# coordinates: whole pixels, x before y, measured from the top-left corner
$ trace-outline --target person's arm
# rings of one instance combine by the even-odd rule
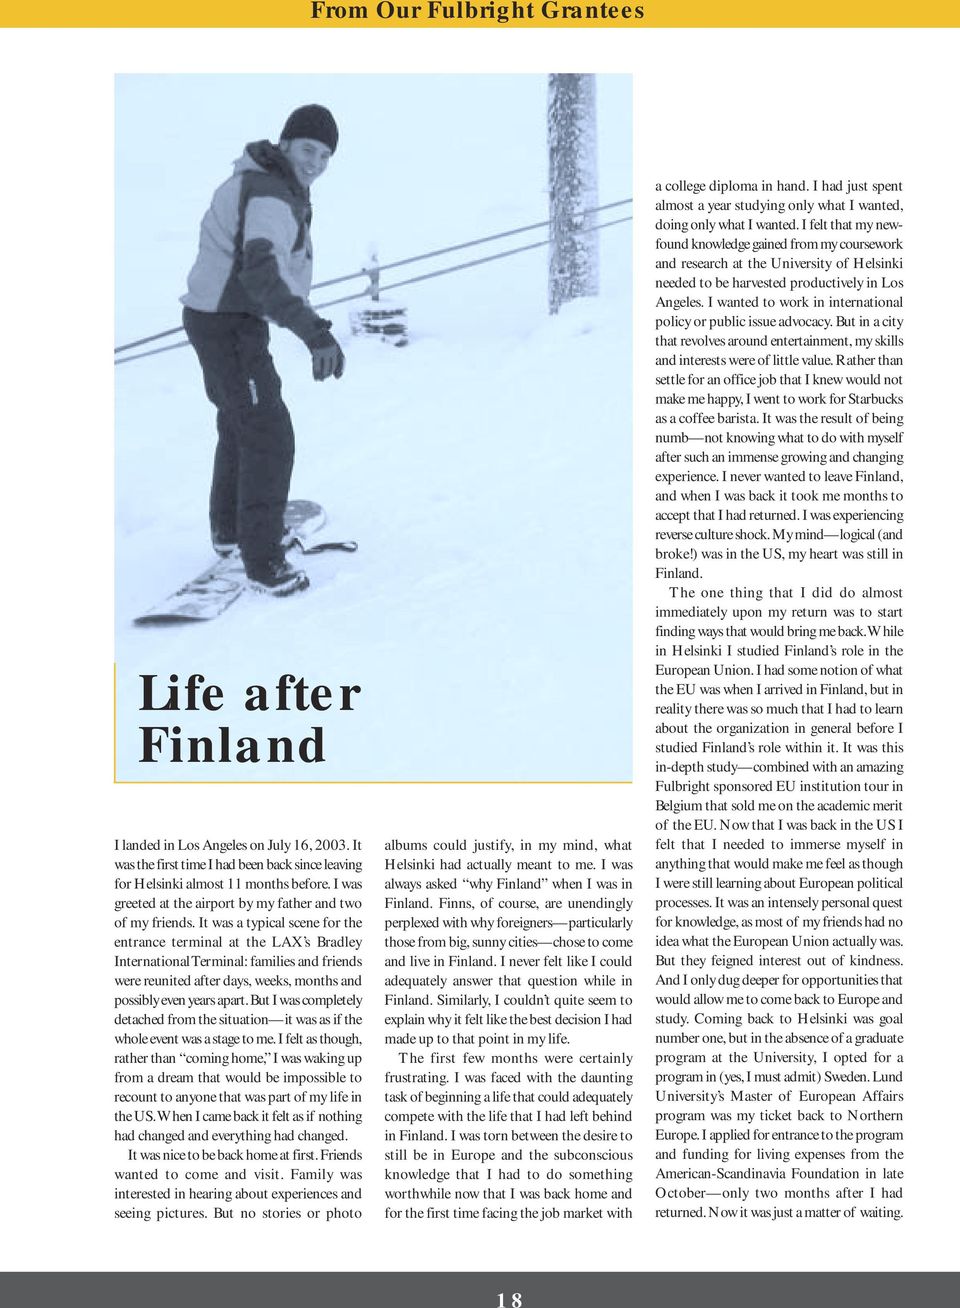
[[[301,294],[297,293],[285,276],[288,268],[288,251],[292,250],[298,235],[297,223],[287,203],[271,197],[255,197],[247,205],[244,220],[244,240],[239,280],[256,307],[271,320],[295,333],[312,351],[334,343],[329,331],[331,323],[317,315]]]

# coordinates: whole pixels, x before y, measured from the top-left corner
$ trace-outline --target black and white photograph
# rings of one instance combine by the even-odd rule
[[[625,780],[630,773],[631,581],[631,79],[625,75],[562,74],[458,76],[118,76],[116,349],[118,778],[246,779],[283,777],[385,780]],[[247,685],[274,685],[283,673],[311,684],[358,686],[350,714],[330,723],[321,764],[317,739],[291,761],[281,757],[290,734],[261,711],[253,745],[240,698]],[[144,677],[201,675],[224,692],[214,730],[149,717]]]

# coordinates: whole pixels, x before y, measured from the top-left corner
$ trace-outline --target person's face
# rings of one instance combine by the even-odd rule
[[[307,190],[325,170],[333,153],[326,144],[312,139],[299,138],[281,142],[281,148],[288,159],[299,183]]]

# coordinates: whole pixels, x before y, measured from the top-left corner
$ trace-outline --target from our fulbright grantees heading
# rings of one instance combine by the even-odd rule
[[[507,3],[474,3],[470,0],[428,0],[424,3],[397,3],[393,0],[379,0],[371,16],[371,7],[364,4],[332,4],[322,0],[311,0],[311,19],[330,23],[368,21],[374,16],[383,21],[422,23],[469,22],[507,24],[527,21],[588,22],[640,22],[645,18],[644,5],[608,3],[604,0],[598,4],[573,4],[550,0],[527,1],[511,0]]]

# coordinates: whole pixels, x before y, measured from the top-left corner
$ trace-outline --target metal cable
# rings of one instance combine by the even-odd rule
[[[399,281],[379,288],[383,291],[393,290],[461,270],[477,266],[520,253],[547,246],[550,242],[550,238],[454,265],[425,274]],[[115,359],[117,365],[184,347],[190,343],[184,340],[174,344]],[[368,292],[365,290],[354,294],[310,305],[315,309],[322,309],[349,302],[369,299]],[[117,347],[116,351],[134,348],[138,344],[145,344],[184,329],[178,328],[146,338],[123,347]],[[608,221],[583,230],[588,233],[632,221],[632,216]],[[433,256],[424,255],[382,266],[382,268],[392,268],[430,257],[435,257],[439,252],[434,252]],[[489,237],[448,248],[450,251],[497,238]],[[332,285],[352,278],[344,277],[325,283],[318,284],[318,286]],[[515,231],[526,230],[549,225],[543,222]],[[601,208],[610,208],[616,205],[601,206]]]
[[[504,238],[549,226],[549,219],[505,231],[438,249],[428,253],[378,265],[380,273],[413,263]],[[582,217],[609,209],[632,203],[632,198],[581,211],[576,217]],[[335,282],[320,282],[311,287],[312,290],[335,284]],[[368,275],[365,269],[351,276]],[[350,280],[351,277],[336,279],[337,281]]]
[[[380,272],[389,270],[473,246],[497,240],[539,228],[549,226],[549,219],[468,241],[445,247],[378,266]],[[115,347],[115,355],[184,331],[181,325]],[[313,284],[310,288],[310,292],[350,281],[369,275],[369,270],[361,269],[356,272]],[[580,217],[633,203],[631,196],[625,199],[581,211]],[[337,300],[328,303],[335,304],[345,301]]]
[[[519,253],[547,246],[551,243],[549,239],[543,240],[454,265],[429,273],[406,279],[380,287],[384,291],[388,291],[468,268],[480,265]],[[324,308],[356,299],[364,299],[368,296],[365,292],[327,302],[313,307]],[[631,217],[613,220],[584,230],[590,232],[631,221]]]

